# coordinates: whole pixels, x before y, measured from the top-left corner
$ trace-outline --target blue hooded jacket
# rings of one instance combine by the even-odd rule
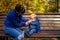
[[[36,32],[40,32],[40,23],[38,18],[36,18],[36,20],[30,23],[29,26],[29,30],[36,29]]]
[[[7,16],[4,24],[6,28],[7,27],[13,27],[13,28],[25,26],[26,24],[24,23],[28,20],[26,19],[22,16],[22,14],[19,15],[17,14],[15,9],[14,9],[10,11]]]

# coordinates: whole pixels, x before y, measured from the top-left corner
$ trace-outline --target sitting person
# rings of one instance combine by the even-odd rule
[[[23,16],[25,12],[25,9],[24,6],[22,6],[22,5],[18,4],[15,6],[16,7],[9,12],[7,15],[6,19],[5,19],[5,22],[4,22],[4,33],[9,35],[9,36],[12,36],[14,38],[14,40],[24,40],[24,31],[20,29],[22,27],[26,26],[28,23],[32,21],[28,21],[28,19],[26,19]],[[28,21],[28,22],[27,21]],[[27,24],[26,23],[27,23]],[[20,28],[19,28],[20,27]]]
[[[39,20],[36,16],[35,14],[31,14],[30,19],[28,20],[32,21],[29,25],[28,23],[28,28],[29,29],[25,30],[25,37],[29,37],[33,34],[39,32],[40,32],[40,24]]]

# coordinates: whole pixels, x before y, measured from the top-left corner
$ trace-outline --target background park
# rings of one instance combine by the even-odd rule
[[[7,13],[8,14],[9,11],[11,10],[14,9],[15,6],[16,6],[16,4],[18,4],[18,3],[20,4],[23,5],[26,11],[25,13],[28,15],[32,13],[36,13],[40,19],[40,22],[41,22],[41,29],[43,30],[43,29],[47,29],[47,30],[50,29],[51,30],[53,29],[54,31],[58,31],[59,30],[59,32],[56,33],[56,35],[59,33],[60,33],[60,30],[58,28],[60,28],[60,18],[59,17],[60,17],[60,0],[0,0],[0,32],[3,29],[3,27],[4,26],[3,23],[4,23],[4,19]],[[60,37],[59,35],[60,35],[60,34],[59,34],[57,37],[54,37],[53,38],[51,37],[51,38],[48,38],[46,37],[46,38],[25,38],[25,40],[60,40],[60,38],[58,38],[58,36]],[[5,36],[4,37],[1,35],[2,34],[2,32],[0,33],[0,40],[7,40],[7,38],[8,38],[8,40],[13,40],[13,38],[10,37],[9,38],[8,37],[6,38]],[[56,30],[54,30],[55,28]],[[51,32],[53,32],[52,30]],[[54,33],[51,33],[54,34]],[[58,29],[58,30],[57,29]],[[1,36],[2,36],[2,37]]]

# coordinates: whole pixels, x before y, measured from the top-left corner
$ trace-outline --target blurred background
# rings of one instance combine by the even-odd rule
[[[24,6],[26,11],[26,12],[30,13],[31,12],[39,13],[43,14],[41,13],[54,12],[58,12],[58,2],[60,1],[56,0],[0,0],[0,12],[6,13],[10,10],[14,8],[17,3],[18,5],[18,3]]]
[[[6,15],[4,14],[6,14],[11,10],[15,8],[13,7],[17,6],[15,5],[19,3],[20,4],[24,6],[26,11],[26,13],[31,14],[29,13],[34,13],[39,14],[38,17],[40,18],[41,26],[42,29],[49,28],[60,28],[60,0],[0,0],[0,27],[1,25],[0,29],[4,26],[3,23],[4,23],[4,19]],[[25,40],[60,40],[60,38],[25,38]],[[7,39],[12,40],[14,38],[9,38]],[[46,14],[46,15],[45,16],[45,14]],[[1,40],[1,39],[0,38],[0,40]],[[3,39],[2,38],[2,40],[3,40]]]

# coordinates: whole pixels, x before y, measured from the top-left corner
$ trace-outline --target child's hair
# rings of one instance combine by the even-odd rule
[[[36,18],[36,14],[31,14],[30,17],[34,18],[35,16]]]

